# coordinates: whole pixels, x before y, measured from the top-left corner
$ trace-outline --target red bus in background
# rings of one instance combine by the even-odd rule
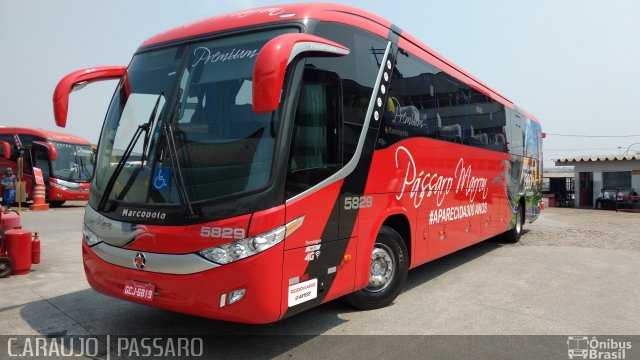
[[[142,43],[128,66],[90,68],[69,74],[59,82],[53,97],[57,125],[65,126],[69,92],[96,80],[120,80],[107,112],[97,150],[96,169],[85,214],[82,244],[85,272],[91,286],[104,294],[161,308],[223,320],[253,323],[273,322],[342,296],[359,309],[373,309],[389,305],[402,290],[409,269],[502,233],[507,241],[518,242],[524,223],[538,217],[541,197],[541,128],[537,119],[388,21],[355,8],[328,4],[297,4],[247,10],[222,15],[162,33]]]
[[[27,201],[32,200],[34,182],[33,167],[41,169],[46,187],[46,198],[48,203],[53,206],[59,206],[69,200],[88,200],[90,183],[93,170],[93,153],[91,144],[87,140],[76,136],[48,130],[29,128],[0,126],[0,148],[5,158],[0,158],[0,168],[3,172],[7,167],[11,167],[17,176],[17,164],[19,156],[23,158],[23,170],[22,179],[25,185]]]

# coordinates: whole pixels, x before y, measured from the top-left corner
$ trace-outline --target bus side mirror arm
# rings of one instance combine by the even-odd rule
[[[121,78],[126,73],[126,66],[104,66],[84,69],[73,72],[65,76],[58,82],[53,95],[53,106],[54,116],[57,126],[62,127],[66,127],[68,109],[69,93],[82,88],[92,82],[107,80],[112,80]]]
[[[253,74],[252,96],[253,112],[258,113],[266,113],[275,111],[278,107],[287,67],[297,56],[325,56],[334,57],[348,55],[350,50],[346,47],[332,41],[313,35],[297,33],[279,35],[266,43],[260,51],[256,59]]]

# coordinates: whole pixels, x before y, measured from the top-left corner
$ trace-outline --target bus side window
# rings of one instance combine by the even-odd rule
[[[524,152],[525,128],[524,124],[523,117],[511,110],[511,116],[509,117],[508,126],[510,132],[509,141],[509,150],[510,154],[520,156],[524,156]]]
[[[310,68],[306,68],[303,76],[295,115],[289,159],[287,179],[285,190],[287,197],[291,197],[317,184],[337,171],[342,166],[340,132],[342,121],[342,95],[340,79],[336,73]]]

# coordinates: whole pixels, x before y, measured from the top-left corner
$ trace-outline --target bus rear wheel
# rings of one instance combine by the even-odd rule
[[[49,204],[52,207],[60,207],[66,202],[64,201],[50,201]]]
[[[377,236],[371,255],[370,275],[368,284],[365,288],[350,294],[345,297],[346,301],[353,306],[359,309],[366,310],[381,308],[390,304],[400,293],[406,281],[408,270],[408,252],[405,244],[401,236],[393,229],[386,226],[382,226]]]
[[[503,238],[504,242],[511,243],[516,243],[520,240],[522,233],[524,222],[525,217],[524,216],[524,210],[520,203],[518,205],[516,215],[516,221],[514,227],[510,230],[503,234]]]

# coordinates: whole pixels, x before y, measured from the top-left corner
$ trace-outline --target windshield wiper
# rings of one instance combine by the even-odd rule
[[[141,167],[143,167],[147,154],[149,147],[149,142],[152,132],[153,124],[154,124],[159,104],[161,98],[165,93],[161,92],[157,99],[151,114],[145,126],[145,135],[141,157]]]
[[[75,159],[76,163],[79,167],[78,180],[89,180],[90,175],[82,158],[76,154],[74,154]],[[82,176],[82,171],[86,172],[85,173],[85,177]]]
[[[167,147],[174,171],[173,173],[176,183],[176,187],[180,203],[187,218],[195,218],[197,215],[192,206],[185,186],[176,148],[172,126],[173,121],[165,123],[164,128]],[[177,111],[178,104],[173,112]]]
[[[153,110],[147,122],[138,126],[135,132],[118,163],[105,188],[100,202],[98,206],[98,211],[104,211],[108,199],[118,177],[125,165],[139,138],[143,131],[145,132],[145,143],[148,142],[151,124],[153,123],[158,106],[163,93],[160,93],[156,102]],[[143,155],[145,149],[143,147]]]

